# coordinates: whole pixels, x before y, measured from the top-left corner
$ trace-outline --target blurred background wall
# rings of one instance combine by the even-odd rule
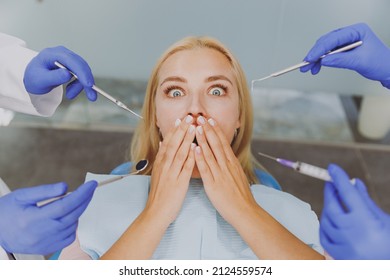
[[[389,20],[390,1],[378,0],[341,1],[337,0],[320,1],[310,0],[212,0],[199,0],[195,1],[183,0],[113,0],[107,1],[81,0],[0,0],[0,32],[8,33],[24,39],[32,49],[39,50],[49,46],[64,45],[83,56],[90,64],[96,76],[143,80],[147,80],[152,67],[160,54],[171,44],[181,38],[190,35],[208,35],[216,37],[227,45],[238,57],[246,71],[248,80],[258,78],[280,69],[300,62],[319,36],[336,28],[359,22],[367,22],[386,43],[390,44]],[[275,80],[266,81],[263,86],[313,91],[316,90],[338,92],[344,94],[364,94],[384,91],[378,83],[368,81],[349,71],[333,70],[325,69],[321,75],[314,77],[292,73]]]

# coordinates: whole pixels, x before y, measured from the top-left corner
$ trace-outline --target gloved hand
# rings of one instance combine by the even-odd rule
[[[329,173],[334,183],[326,182],[325,189],[324,207],[320,222],[320,241],[325,250],[335,259],[390,259],[390,216],[381,210],[370,197],[363,182],[356,178],[354,186],[350,181],[348,176],[341,168],[336,165],[331,164],[328,168]]]
[[[343,68],[354,70],[369,79],[380,81],[384,87],[390,88],[390,50],[373,32],[365,23],[360,23],[335,30],[319,38],[315,44],[303,60],[313,63],[300,68],[302,73],[311,70],[313,76],[320,71],[321,65],[330,67]],[[352,50],[327,56],[319,61],[319,57],[330,51],[355,42],[360,40],[364,43]]]
[[[64,182],[60,183],[16,190],[0,198],[0,246],[9,253],[35,254],[46,255],[59,250],[69,245],[74,241],[79,218],[89,204],[97,185],[97,181],[90,181],[80,186],[76,191],[60,199],[40,207],[36,203],[65,194],[67,190],[67,186]]]
[[[53,63],[57,61],[77,75],[78,79],[75,80],[67,85],[66,90],[66,98],[73,99],[84,89],[89,100],[94,101],[97,99],[97,93],[91,88],[94,84],[94,79],[90,68],[86,61],[78,55],[63,46],[57,46],[59,47],[47,48],[41,51],[37,56],[33,58],[27,66],[24,75],[24,84],[27,91],[33,94],[44,94],[49,92],[54,88],[70,81],[73,77],[68,70],[59,68]]]

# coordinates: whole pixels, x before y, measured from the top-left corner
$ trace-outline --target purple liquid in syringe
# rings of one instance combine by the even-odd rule
[[[295,163],[291,161],[285,159],[277,158],[276,161],[285,166],[295,169]]]

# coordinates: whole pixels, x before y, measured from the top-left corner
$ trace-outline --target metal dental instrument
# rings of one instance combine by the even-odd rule
[[[141,116],[130,109],[120,101],[116,99],[109,94],[104,91],[95,85],[93,85],[92,88],[93,89],[100,94],[109,100],[114,103],[121,108],[131,113],[141,119],[143,119],[142,116]],[[78,79],[77,75],[68,69],[63,65],[56,61],[54,64],[58,67],[64,69],[68,70],[76,79]]]
[[[265,80],[272,77],[276,77],[292,71],[307,65],[311,63],[310,62],[304,61],[303,62],[273,73],[268,76],[258,79],[252,81],[252,87],[253,89],[253,84],[256,82]],[[351,44],[335,50],[323,55],[319,58],[319,60],[329,55],[330,55],[350,50],[359,46],[362,45],[363,41],[358,41],[356,42]]]
[[[268,158],[274,160],[284,166],[291,168],[300,173],[305,175],[319,179],[325,181],[332,182],[332,180],[327,170],[313,165],[297,161],[298,162],[292,162],[292,161],[280,158],[276,158],[263,153],[257,153],[260,155]]]
[[[105,180],[101,182],[99,182],[97,187],[100,187],[122,179],[131,175],[135,175],[144,170],[148,165],[148,160],[140,160],[136,165],[136,171],[133,172],[129,174],[119,176]],[[64,195],[63,195],[45,200],[37,203],[37,206],[40,207],[50,203],[66,196],[71,193],[69,192]]]
[[[119,176],[114,178],[108,179],[104,181],[98,183],[98,187],[100,187],[104,185],[109,184],[116,181],[120,180],[131,175],[135,175],[144,170],[148,165],[148,160],[140,160],[136,165],[136,171],[133,172],[129,174]]]

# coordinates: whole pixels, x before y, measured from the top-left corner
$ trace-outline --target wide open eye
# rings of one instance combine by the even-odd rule
[[[225,90],[223,88],[219,87],[214,87],[209,91],[209,95],[210,94],[214,96],[221,96],[225,94]]]
[[[177,89],[173,89],[168,92],[168,96],[173,97],[173,98],[183,96],[184,94],[181,90]]]

